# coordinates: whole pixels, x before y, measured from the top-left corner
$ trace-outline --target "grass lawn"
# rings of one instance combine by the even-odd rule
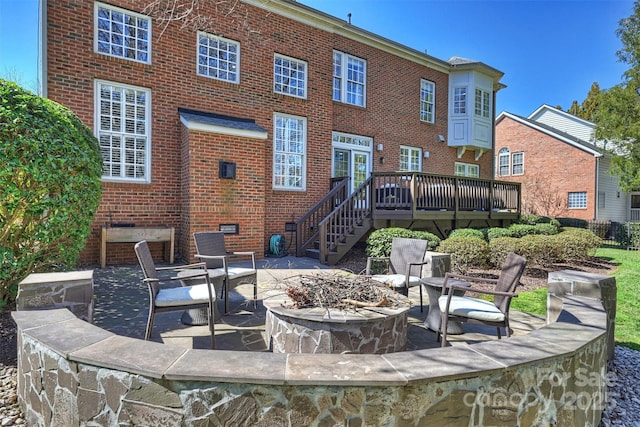
[[[616,278],[617,294],[617,302],[615,332],[616,344],[631,348],[640,351],[640,252],[606,248],[602,248],[597,251],[596,256],[609,260],[618,266],[612,275]],[[546,304],[547,288],[541,288],[534,291],[519,293],[518,297],[512,300],[511,306],[516,310],[546,316]]]

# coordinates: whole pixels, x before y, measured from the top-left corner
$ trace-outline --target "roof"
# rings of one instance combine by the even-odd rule
[[[218,114],[205,112],[182,108],[178,108],[181,122],[189,129],[205,131],[226,134],[263,139],[267,139],[267,131],[263,128],[256,124],[254,119],[240,118]]]
[[[556,129],[540,122],[514,114],[506,112],[502,112],[498,117],[496,121],[496,125],[506,117],[555,138],[584,151],[596,157],[600,157],[604,154],[603,150],[588,142]]]

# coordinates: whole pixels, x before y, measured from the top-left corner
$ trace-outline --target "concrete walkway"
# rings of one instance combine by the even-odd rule
[[[215,324],[217,350],[269,351],[265,344],[264,335],[265,310],[262,301],[267,291],[284,288],[281,283],[283,278],[304,274],[328,273],[332,271],[331,267],[320,264],[314,259],[290,257],[281,258],[267,258],[258,262],[258,307],[255,311],[251,302],[252,285],[240,285],[230,292],[230,314],[221,317]],[[142,284],[142,272],[138,265],[112,266],[94,271],[94,289],[95,299],[94,324],[117,334],[142,339],[145,331],[148,313],[148,293],[146,285]],[[210,348],[208,326],[192,326],[181,324],[181,312],[157,314],[151,340],[189,348]],[[412,350],[439,347],[435,333],[423,326],[429,304],[424,293],[424,312],[420,312],[419,299],[419,288],[410,289],[409,297],[413,302],[409,315],[408,341],[407,350]],[[497,339],[495,328],[465,324],[465,334],[448,336],[452,345],[465,345],[476,342]],[[522,334],[544,325],[544,319],[524,313],[511,311],[511,324],[515,334]]]

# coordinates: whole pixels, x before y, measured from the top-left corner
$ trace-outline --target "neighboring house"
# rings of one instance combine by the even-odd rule
[[[149,0],[78,1],[74,0],[42,0],[43,94],[73,110],[96,133],[104,157],[103,197],[82,259],[90,263],[98,259],[100,227],[116,223],[132,223],[138,226],[175,226],[178,252],[188,260],[195,251],[191,236],[194,231],[217,230],[230,223],[229,249],[255,250],[260,257],[268,250],[270,236],[284,232],[330,191],[333,178],[348,177],[348,191],[355,190],[377,172],[411,171],[492,179],[495,99],[503,73],[482,63],[458,58],[445,61],[386,39],[292,0],[245,0],[237,3],[238,14],[215,14],[215,2],[200,2],[201,11],[215,17],[215,28],[208,31],[184,30],[177,21],[161,31],[143,11]],[[108,255],[109,262],[131,261],[131,245],[114,245]],[[309,222],[309,230],[319,224]],[[362,208],[372,204],[359,202]]]
[[[496,168],[495,179],[522,182],[523,211],[551,216],[603,221],[623,222],[640,219],[640,195],[626,193],[620,190],[617,177],[610,173],[611,155],[602,149],[594,139],[595,131],[594,124],[553,107],[543,105],[526,118],[506,112],[501,113],[496,120]]]

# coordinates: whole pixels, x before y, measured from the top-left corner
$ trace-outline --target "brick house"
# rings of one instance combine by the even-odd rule
[[[495,100],[503,73],[483,63],[457,58],[445,61],[394,42],[292,0],[245,0],[238,4],[239,15],[216,14],[211,1],[201,13],[215,18],[213,27],[206,30],[183,29],[178,21],[161,30],[153,18],[143,12],[149,0],[112,0],[106,1],[42,0],[42,94],[72,109],[96,133],[104,156],[103,196],[82,260],[90,263],[98,259],[101,227],[119,223],[176,227],[177,254],[189,260],[194,252],[192,232],[231,226],[227,241],[231,250],[255,250],[261,257],[268,251],[270,235],[282,233],[288,223],[296,223],[301,235],[301,218],[326,195],[341,176],[348,195],[377,173],[404,171],[415,173],[468,176],[489,182],[493,174]],[[108,262],[133,261],[131,244],[109,245]]]
[[[594,124],[548,105],[543,105],[526,118],[506,112],[501,113],[496,120],[496,179],[522,182],[523,211],[556,217],[564,217],[588,220],[622,222],[640,220],[640,195],[626,193],[620,190],[617,177],[609,173],[611,162],[611,155],[601,148],[594,139],[595,129]]]

